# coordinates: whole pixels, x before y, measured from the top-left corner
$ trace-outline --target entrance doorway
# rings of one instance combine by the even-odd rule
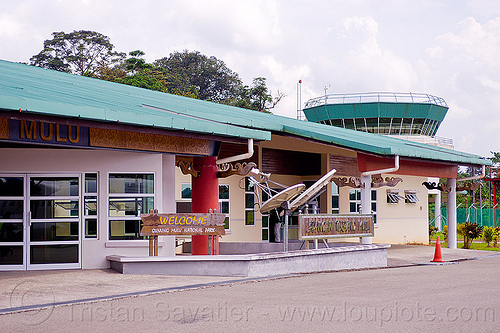
[[[81,218],[82,214],[81,199],[81,174],[54,175],[40,174],[23,174],[11,175],[0,175],[0,270],[21,270],[81,268]]]

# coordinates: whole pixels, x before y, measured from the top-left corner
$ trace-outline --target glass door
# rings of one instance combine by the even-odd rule
[[[27,224],[26,249],[27,269],[81,268],[81,223],[80,186],[81,182],[80,175],[28,175],[27,204],[27,214],[26,218]]]
[[[24,234],[25,230],[24,224],[25,214],[25,175],[14,175],[0,175],[0,270],[22,270],[26,269],[24,240],[25,240]]]

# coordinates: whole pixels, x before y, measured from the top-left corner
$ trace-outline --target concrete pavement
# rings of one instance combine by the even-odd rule
[[[117,299],[142,295],[190,289],[196,289],[218,285],[226,285],[243,282],[264,280],[274,278],[250,278],[203,276],[174,276],[152,275],[124,275],[108,269],[106,270],[67,270],[33,271],[0,272],[0,283],[2,287],[0,294],[0,314],[54,306],[97,301],[108,299]],[[434,246],[393,245],[388,251],[388,267],[395,267],[414,266],[420,263],[428,263],[434,257]],[[441,248],[444,261],[454,261],[493,256],[500,256],[500,252],[497,252]]]

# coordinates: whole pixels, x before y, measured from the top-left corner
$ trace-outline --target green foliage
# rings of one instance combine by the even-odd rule
[[[446,225],[442,228],[442,232],[444,236],[444,239],[447,240],[448,238],[448,226]]]
[[[173,52],[167,57],[156,60],[153,65],[163,70],[176,78],[178,84],[177,88],[182,91],[191,90],[191,87],[195,87],[197,91],[197,95],[199,99],[228,104],[232,101],[237,98],[241,82],[238,74],[229,69],[222,60],[220,60],[213,56],[208,57],[197,51],[191,52],[185,50],[182,52]]]
[[[429,236],[431,236],[431,235],[436,233],[438,229],[438,228],[432,225],[429,225]]]
[[[140,50],[135,50],[137,51],[133,51],[129,52],[130,57],[125,60],[126,68],[126,69],[129,73],[136,74],[146,69],[150,69],[154,67],[150,64],[146,63],[144,59],[141,58],[146,54],[144,52]]]
[[[172,52],[169,56],[157,60],[152,64],[146,62],[143,58],[145,54],[141,49],[129,52],[128,57],[124,54],[113,51],[114,47],[108,37],[96,32],[81,30],[67,34],[63,32],[52,32],[53,38],[44,42],[44,49],[38,54],[30,58],[31,65],[82,75],[157,91],[164,92],[261,111],[266,113],[277,104],[284,95],[278,91],[278,96],[273,98],[266,85],[266,79],[261,77],[255,78],[251,87],[243,86],[238,74],[227,67],[224,62],[213,56],[208,57],[197,51]]]
[[[500,152],[496,152],[490,151],[493,155],[493,157],[489,157],[488,159],[490,159],[493,163],[495,166],[500,165]]]
[[[463,248],[466,249],[470,249],[470,246],[473,240],[481,237],[483,231],[483,227],[476,223],[466,222],[467,223],[457,225],[457,232],[464,237],[464,244]]]
[[[108,37],[96,32],[81,30],[69,33],[57,32],[52,33],[53,38],[49,40],[45,40],[43,50],[39,53],[30,58],[30,64],[36,66],[74,74],[92,76],[98,67],[111,64],[115,62],[120,61],[125,57],[125,54],[113,51],[114,47],[110,42]]]
[[[241,86],[238,98],[236,100],[232,105],[239,107],[258,111],[270,113],[270,109],[274,108],[279,101],[286,95],[278,91],[278,96],[274,97],[270,94],[266,84],[266,78],[259,77],[254,79],[251,87],[245,86]]]
[[[159,76],[157,71],[149,69],[146,69],[141,71],[134,75],[129,76],[125,76],[125,77],[117,81],[117,82],[121,83],[151,90],[159,91],[164,92],[168,92],[167,84],[161,74]]]
[[[498,233],[497,228],[491,227],[484,227],[483,234],[483,239],[487,244],[488,248],[493,240],[496,235],[498,239]]]

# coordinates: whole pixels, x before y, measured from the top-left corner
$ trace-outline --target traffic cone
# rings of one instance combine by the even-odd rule
[[[430,262],[446,262],[442,260],[441,248],[439,236],[437,236],[436,243],[434,259]]]

